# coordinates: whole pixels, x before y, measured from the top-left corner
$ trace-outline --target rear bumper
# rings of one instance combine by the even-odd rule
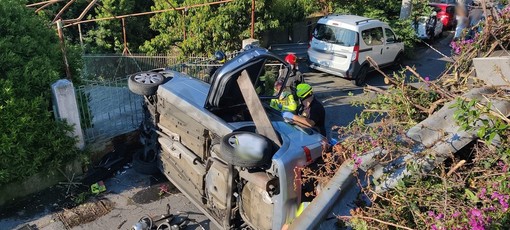
[[[332,67],[324,66],[321,65],[313,62],[309,62],[309,67],[318,71],[327,73],[333,75],[348,79],[354,79],[361,66],[360,65],[357,61],[351,63],[349,68],[347,71],[333,68]]]

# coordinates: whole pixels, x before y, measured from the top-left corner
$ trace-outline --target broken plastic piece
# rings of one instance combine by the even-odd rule
[[[91,191],[92,193],[97,195],[98,194],[102,192],[106,191],[106,186],[105,186],[103,181],[100,181],[91,185]]]

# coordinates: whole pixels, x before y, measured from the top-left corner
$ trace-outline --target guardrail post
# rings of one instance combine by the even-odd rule
[[[77,148],[83,149],[85,145],[84,137],[80,121],[79,111],[78,109],[74,86],[73,86],[72,82],[66,79],[61,79],[51,85],[52,91],[53,101],[54,107],[54,111],[58,119],[66,121],[68,124],[72,125],[74,129],[73,132],[68,134],[74,137],[77,137],[78,141],[76,144]]]

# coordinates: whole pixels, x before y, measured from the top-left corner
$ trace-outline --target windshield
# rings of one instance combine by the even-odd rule
[[[357,32],[343,28],[337,27],[331,25],[321,24],[317,24],[313,33],[314,38],[319,40],[344,46],[348,46],[348,47],[356,45],[357,41]]]

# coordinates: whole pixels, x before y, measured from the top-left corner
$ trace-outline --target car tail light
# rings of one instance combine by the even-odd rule
[[[359,45],[355,45],[353,50],[353,54],[351,60],[352,62],[357,61],[358,61],[359,55]]]
[[[309,148],[305,146],[303,146],[303,148],[305,155],[307,163],[311,163],[313,160],[311,154],[311,152]]]

